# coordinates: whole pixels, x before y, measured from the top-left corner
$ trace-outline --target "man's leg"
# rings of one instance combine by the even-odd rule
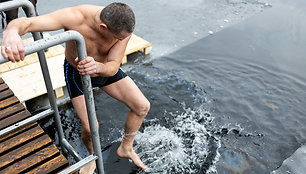
[[[125,134],[120,146],[117,151],[117,156],[125,158],[129,158],[133,161],[135,165],[145,170],[147,168],[142,162],[138,156],[133,149],[133,143],[136,133],[139,129],[142,123],[150,108],[150,104],[149,102],[140,90],[132,80],[129,76],[125,77],[125,78],[118,81],[114,83],[101,88],[103,90],[108,94],[114,98],[122,102],[127,105],[130,109],[126,120],[125,129]]]
[[[82,95],[71,99],[73,106],[81,122],[82,128],[82,135],[81,133],[82,140],[86,147],[89,153],[92,154],[94,153],[90,130],[89,121],[88,119],[86,107],[84,95]],[[93,162],[82,168],[79,173],[82,174],[91,174],[94,172],[95,168],[95,161],[93,161]]]

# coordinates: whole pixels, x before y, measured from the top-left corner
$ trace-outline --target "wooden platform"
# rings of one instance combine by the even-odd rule
[[[127,62],[127,55],[131,54],[135,52],[139,51],[145,54],[146,55],[150,53],[152,44],[149,42],[134,34],[132,34],[132,36],[129,41],[125,52],[123,60],[122,59],[122,64],[128,63]]]
[[[15,63],[9,62],[1,64],[0,65],[0,74],[16,69],[38,62],[38,57],[36,52],[25,57],[24,61],[17,62]],[[45,55],[47,59],[55,57],[59,55],[64,55],[65,49],[64,47],[60,45],[55,45],[57,46],[51,47],[49,48],[47,52],[45,52]],[[30,43],[34,41],[33,38],[29,38],[24,40],[23,41],[23,42],[25,45]],[[44,33],[44,38],[50,37],[50,34],[46,33]]]
[[[47,93],[47,89],[46,89],[43,77],[41,70],[40,64],[38,62],[25,66],[6,72],[2,74],[2,78],[14,93],[17,98],[18,98],[22,104],[26,101],[42,95]],[[56,89],[61,89],[66,86],[65,82],[63,65],[64,63],[64,55],[60,55],[55,57],[47,59],[48,66],[51,79],[53,88]],[[63,95],[57,94],[57,99]]]
[[[47,92],[41,70],[37,55],[38,54],[34,53],[25,57],[25,60],[17,63],[8,62],[0,65],[0,75],[13,92],[20,102],[24,104],[24,102],[42,95],[46,94]],[[53,88],[55,92],[57,98],[64,96],[63,88],[67,85],[65,83],[63,63],[65,58],[64,53],[65,50],[63,46],[58,45],[48,49],[46,53],[47,62],[49,69],[50,74]],[[133,34],[127,46],[122,63],[123,64],[127,63],[127,55],[139,51],[143,52],[145,54],[149,54],[152,44],[141,38]],[[24,40],[24,44],[27,44],[33,41],[32,37]],[[45,32],[44,37],[46,38],[51,36]]]
[[[0,173],[6,174],[29,173],[27,174],[46,173],[55,173],[67,167],[68,163],[67,159],[61,154],[50,138],[36,122],[34,122],[4,136],[0,136]],[[0,77],[0,130],[17,123],[31,116],[31,115],[19,101],[12,91],[8,87]]]

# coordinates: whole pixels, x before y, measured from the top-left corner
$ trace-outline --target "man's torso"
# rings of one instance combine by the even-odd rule
[[[98,24],[94,22],[94,18],[98,16],[95,15],[100,15],[100,13],[103,8],[104,7],[94,6],[88,6],[88,8],[83,10],[82,11],[83,18],[77,19],[78,20],[82,20],[82,24],[78,26],[74,26],[68,27],[64,30],[74,30],[80,32],[83,36],[85,40],[86,45],[87,55],[92,57],[97,61],[102,63],[106,62],[107,54],[114,44],[115,45],[118,40],[110,36],[105,36],[101,35],[98,31],[99,24]],[[77,53],[75,41],[68,41],[70,42],[66,42],[66,47],[65,54],[66,58],[70,64],[74,67],[76,67],[75,58],[77,57]]]

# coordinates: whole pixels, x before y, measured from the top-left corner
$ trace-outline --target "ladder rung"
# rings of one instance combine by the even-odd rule
[[[68,151],[70,155],[72,155],[75,159],[75,160],[79,161],[83,160],[82,159],[74,149],[69,143],[66,139],[63,139],[61,142],[63,147]]]
[[[93,161],[97,159],[98,159],[98,157],[93,155],[91,155],[87,157],[76,163],[68,168],[67,168],[64,170],[58,173],[59,174],[68,174],[81,168]]]
[[[33,116],[31,116],[31,117],[14,124],[15,125],[12,125],[0,131],[0,136],[6,135],[7,134],[11,132],[12,131],[16,130],[18,128],[30,123],[41,119],[54,113],[53,109],[48,109],[44,111]]]

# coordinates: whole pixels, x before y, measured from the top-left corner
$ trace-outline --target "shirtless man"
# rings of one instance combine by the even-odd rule
[[[149,110],[150,104],[146,98],[130,77],[126,76],[120,69],[120,65],[128,42],[134,29],[135,21],[134,13],[130,7],[122,3],[113,3],[105,7],[89,5],[83,5],[61,9],[51,13],[37,17],[16,19],[11,22],[3,33],[3,37],[1,45],[1,52],[4,57],[9,59],[13,62],[19,61],[24,59],[24,47],[20,36],[29,32],[48,31],[61,29],[68,30],[75,30],[81,33],[85,40],[88,57],[78,63],[75,41],[67,41],[65,53],[66,58],[64,66],[66,82],[70,97],[75,110],[81,121],[82,127],[82,139],[89,152],[94,154],[90,133],[89,125],[84,96],[82,91],[82,87],[79,74],[84,75],[89,74],[92,78],[92,84],[99,87],[109,95],[127,105],[130,109],[126,120],[124,137],[117,151],[117,156],[131,159],[136,165],[144,170],[147,168],[142,162],[133,149],[133,143],[135,135]],[[96,167],[94,161],[80,170],[80,173],[93,173]]]

